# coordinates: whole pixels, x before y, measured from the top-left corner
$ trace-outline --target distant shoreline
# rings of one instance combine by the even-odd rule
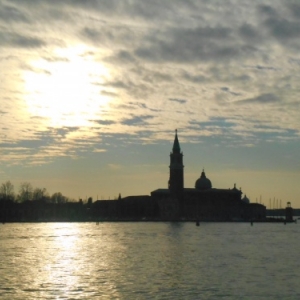
[[[138,223],[160,223],[158,222],[165,223],[197,223],[197,221],[201,224],[202,223],[297,223],[297,221],[300,217],[296,217],[292,220],[286,220],[282,218],[268,218],[265,220],[252,220],[254,221],[249,220],[188,220],[176,219],[172,220],[168,219],[146,219],[142,220],[138,219],[117,219],[85,220],[9,220],[1,221],[2,225],[16,223],[94,223],[98,224],[103,223],[131,223],[129,222]]]

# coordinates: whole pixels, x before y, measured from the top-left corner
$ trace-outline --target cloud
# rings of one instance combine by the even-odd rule
[[[46,44],[43,40],[35,37],[22,35],[16,33],[4,31],[0,32],[0,46],[12,47],[25,48],[39,48],[45,46]]]
[[[3,4],[0,11],[0,18],[1,20],[6,22],[7,23],[11,23],[15,22],[20,23],[31,23],[27,15],[15,7],[7,5]]]
[[[234,92],[229,89],[231,88],[226,87],[222,87],[220,88],[221,90],[222,91],[226,93],[230,93],[228,94],[235,96],[239,96],[242,94],[240,93]]]
[[[276,103],[280,102],[280,98],[275,95],[270,93],[271,94],[265,94],[258,96],[254,98],[246,99],[238,101],[235,103],[242,104],[269,104]]]
[[[291,15],[297,20],[299,20],[300,14],[300,5],[297,3],[288,3],[287,5],[291,12]]]
[[[134,56],[128,51],[124,50],[120,50],[120,51],[116,53],[116,54],[112,59],[120,63],[132,63],[136,62],[136,60]],[[108,59],[109,61],[109,58]]]
[[[197,27],[187,29],[177,28],[173,28],[166,32],[161,37],[161,34],[154,37],[152,36],[145,42],[146,46],[139,47],[135,51],[135,55],[142,59],[153,62],[171,62],[184,63],[198,61],[207,61],[225,59],[229,59],[239,54],[239,48],[229,42],[233,40],[231,28],[221,27],[212,28],[210,27]],[[166,35],[169,39],[164,39]]]
[[[80,30],[80,35],[90,43],[94,45],[99,46],[110,49],[115,49],[118,51],[117,56],[120,60],[125,59],[131,58],[129,52],[124,49],[124,46],[130,47],[138,39],[138,35],[129,27],[118,25],[108,26],[107,21],[103,21],[95,28],[87,26]],[[123,49],[119,49],[121,46]]]
[[[269,5],[258,5],[258,11],[264,16],[271,17],[273,18],[278,16],[277,12],[275,8]]]
[[[117,1],[93,0],[89,1],[27,0],[3,0],[0,4],[0,68],[6,72],[0,74],[1,126],[3,130],[1,140],[10,150],[5,152],[8,158],[14,146],[18,149],[25,148],[37,158],[44,154],[47,159],[68,153],[74,157],[81,157],[84,151],[95,151],[95,144],[105,140],[99,151],[107,150],[117,139],[119,143],[134,143],[168,139],[170,128],[181,128],[195,142],[200,142],[199,136],[248,139],[251,145],[258,131],[251,122],[264,122],[259,130],[268,132],[280,120],[282,130],[291,129],[299,131],[298,97],[299,50],[299,5],[280,2],[263,5],[258,0],[254,2],[227,0],[220,5],[203,1]],[[83,89],[87,94],[71,107],[71,111],[57,112],[57,118],[72,118],[72,109],[78,106],[82,111],[75,117],[83,119],[80,126],[67,127],[65,122],[51,122],[51,117],[42,114],[44,105],[39,89],[41,77],[52,79],[56,69],[61,63],[71,78],[77,68],[85,71]],[[67,106],[70,93],[66,91],[56,108]],[[61,88],[51,87],[46,91],[58,91],[52,95],[59,96],[62,86],[58,84]],[[76,84],[64,76],[63,80],[74,90]],[[281,138],[278,132],[271,138]],[[31,74],[35,78],[28,84]],[[49,82],[62,82],[60,78]]]
[[[284,41],[296,38],[299,38],[300,34],[300,22],[291,21],[286,19],[281,19],[269,18],[265,23],[274,37],[275,37],[283,42]]]
[[[111,125],[115,124],[115,121],[109,120],[95,120],[92,122],[94,122],[100,125]]]
[[[286,3],[282,9],[277,9],[273,7],[269,6],[259,6],[259,10],[262,14],[264,18],[262,25],[268,32],[272,37],[279,41],[281,46],[285,48],[292,47],[296,47],[298,50],[300,45],[299,41],[300,32],[300,27],[299,14],[300,8],[299,4]]]
[[[193,120],[188,123],[195,128],[199,128],[203,131],[209,131],[211,136],[212,132],[214,134],[223,134],[226,132],[230,132],[232,128],[237,127],[236,123],[230,120],[227,120],[223,118],[219,117],[220,118],[210,118],[209,120],[205,121],[199,121]]]
[[[209,79],[206,76],[200,73],[201,74],[193,74],[185,70],[186,71],[182,71],[180,75],[181,75],[182,79],[195,83],[202,83],[207,81]]]
[[[155,117],[151,115],[144,115],[142,116],[134,116],[130,118],[126,119],[123,119],[120,124],[132,126],[145,125],[147,124],[147,120],[152,119]]]
[[[264,70],[269,71],[267,70],[271,71],[273,70],[273,71],[277,70],[276,68],[269,66],[255,65],[257,66],[250,66],[247,68],[251,68],[259,70]]]
[[[169,97],[169,101],[176,102],[182,104],[186,103],[188,101],[184,99],[170,98]]]

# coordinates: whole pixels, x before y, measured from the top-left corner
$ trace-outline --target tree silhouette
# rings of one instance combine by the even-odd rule
[[[33,193],[33,189],[32,185],[28,182],[22,182],[19,189],[19,200],[24,202],[25,201],[33,200],[32,199]]]
[[[2,185],[0,187],[0,200],[9,200],[13,201],[15,197],[14,192],[14,185],[9,181],[4,182],[6,183],[2,183]]]
[[[56,203],[66,203],[68,200],[68,198],[64,196],[63,196],[61,192],[58,192],[54,193],[51,197],[51,202]]]
[[[33,192],[33,200],[45,200],[50,197],[48,196],[46,188],[35,188]]]

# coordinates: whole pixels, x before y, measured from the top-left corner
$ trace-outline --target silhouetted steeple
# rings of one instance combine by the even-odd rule
[[[184,170],[183,161],[183,155],[181,151],[177,134],[177,128],[175,132],[175,137],[173,145],[172,151],[170,154],[170,167],[169,188],[172,194],[178,198],[180,198],[182,195],[184,187],[184,179],[183,168]]]
[[[177,128],[175,131],[175,137],[172,151],[174,152],[172,153],[180,153],[181,150],[180,147],[177,134]]]

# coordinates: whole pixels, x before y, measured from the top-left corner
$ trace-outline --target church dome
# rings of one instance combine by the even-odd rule
[[[242,199],[242,201],[248,204],[250,203],[250,199],[245,195]]]
[[[206,177],[204,170],[203,170],[199,179],[198,178],[195,184],[195,188],[199,190],[211,189],[212,187],[211,181],[207,178]]]

